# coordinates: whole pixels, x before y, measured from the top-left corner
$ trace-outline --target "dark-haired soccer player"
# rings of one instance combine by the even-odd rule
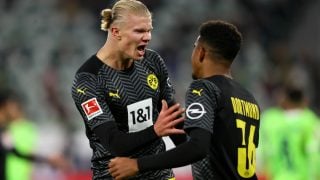
[[[20,150],[17,146],[13,141],[11,136],[7,131],[9,124],[13,122],[10,116],[12,112],[12,108],[13,104],[17,105],[21,102],[17,97],[12,91],[0,89],[0,94],[0,180],[15,179],[17,178],[11,176],[9,172],[10,168],[8,168],[8,157],[15,157],[32,162],[45,163],[55,168],[58,168],[62,170],[67,170],[70,168],[69,164],[64,157],[55,155],[46,157],[40,156],[34,154],[26,153]],[[29,179],[32,177],[22,177]],[[18,177],[20,175],[18,171]]]
[[[230,67],[238,52],[241,46],[242,36],[235,26],[229,23],[222,21],[209,21],[201,25],[200,30],[200,34],[196,41],[192,56],[193,81],[190,86],[186,94],[186,117],[184,128],[190,138],[188,141],[167,152],[135,159],[120,157],[113,159],[109,165],[109,170],[115,179],[121,179],[135,174],[138,172],[146,172],[150,170],[178,167],[193,163],[192,168],[194,179],[198,180],[202,179],[211,180],[258,179],[255,172],[256,166],[256,148],[258,145],[260,111],[257,103],[252,94],[231,78]]]
[[[178,116],[182,114],[183,110],[178,103],[176,105],[173,96],[174,92],[168,76],[167,69],[162,58],[155,52],[146,48],[151,39],[152,21],[151,14],[145,5],[139,1],[133,0],[120,0],[115,3],[112,9],[104,9],[101,14],[103,18],[101,26],[103,30],[108,31],[107,39],[103,47],[94,55],[85,62],[76,73],[74,83],[72,89],[72,96],[77,108],[82,116],[86,127],[86,133],[93,151],[92,161],[93,179],[113,179],[107,169],[110,160],[116,156],[125,156],[138,157],[156,154],[165,151],[165,145],[161,137],[172,134],[180,134],[185,132],[180,129],[176,129],[175,125],[182,122],[183,118]],[[175,178],[171,169],[150,171],[139,174],[134,178],[143,180],[148,179],[166,180]],[[185,135],[176,135],[171,137],[176,144],[185,140]]]

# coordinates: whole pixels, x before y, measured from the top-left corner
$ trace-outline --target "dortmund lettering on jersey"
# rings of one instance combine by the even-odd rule
[[[257,179],[255,172],[256,164],[255,158],[256,148],[258,145],[258,139],[260,112],[259,108],[255,99],[251,94],[240,85],[231,79],[220,75],[204,79],[196,80],[192,82],[186,94],[186,118],[184,128],[202,128],[212,133],[211,147],[208,156],[202,160],[192,164],[192,170],[195,179],[202,179],[203,176],[207,179]]]
[[[95,55],[88,59],[76,73],[72,89],[72,96],[77,108],[82,116],[86,125],[86,133],[93,151],[92,162],[94,178],[98,178],[102,177],[111,178],[107,168],[109,160],[113,157],[110,151],[104,148],[92,130],[103,123],[112,121],[116,122],[118,129],[126,133],[131,133],[139,131],[153,125],[157,118],[159,111],[162,99],[164,99],[169,103],[174,101],[173,96],[174,90],[169,82],[168,73],[163,60],[156,52],[150,50],[146,50],[145,58],[134,62],[131,68],[121,71],[115,70],[100,61]],[[162,139],[152,142],[139,150],[130,157],[139,157],[147,155],[156,154],[165,151],[165,145]],[[138,174],[135,179],[168,179],[173,176],[173,170],[165,169]]]
[[[241,115],[249,117],[254,119],[259,120],[260,115],[258,106],[257,105],[246,101],[235,97],[231,97],[231,101],[233,106],[233,109],[234,113],[241,114]]]

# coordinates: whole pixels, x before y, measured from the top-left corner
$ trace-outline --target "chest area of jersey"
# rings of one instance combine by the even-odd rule
[[[122,119],[123,123],[128,125],[129,132],[134,132],[142,130],[152,125],[157,112],[156,110],[160,95],[160,86],[159,79],[155,73],[147,71],[139,71],[129,74],[119,74],[112,79],[112,81],[107,81],[105,87],[105,98],[112,113],[115,117],[115,119]]]
[[[160,84],[158,76],[154,72],[145,70],[141,70],[139,69],[131,73],[125,74],[116,74],[107,80],[104,85],[106,98],[109,102],[117,102],[123,104],[127,104],[148,98],[157,98],[160,93]]]

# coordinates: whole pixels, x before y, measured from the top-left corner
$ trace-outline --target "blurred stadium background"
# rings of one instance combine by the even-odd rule
[[[113,4],[115,0],[0,0],[0,87],[11,87],[25,97],[25,107],[29,118],[36,123],[39,128],[39,145],[35,151],[43,155],[62,152],[71,160],[75,170],[67,175],[61,172],[37,165],[34,179],[81,179],[89,174],[91,152],[85,135],[83,122],[72,101],[70,90],[75,72],[82,63],[102,46],[106,38],[106,34],[100,30],[100,11]],[[220,19],[229,21],[237,25],[244,36],[243,46],[234,66],[233,76],[254,93],[263,109],[276,104],[278,88],[283,84],[292,83],[302,86],[307,93],[312,109],[320,114],[320,96],[318,92],[320,84],[320,20],[320,0],[163,0],[143,0],[153,13],[154,24],[153,39],[149,47],[159,52],[167,63],[176,91],[178,101],[184,103],[184,93],[191,79],[191,71],[190,56],[200,23],[209,19]],[[181,180],[190,179],[190,166],[182,168],[175,169]]]

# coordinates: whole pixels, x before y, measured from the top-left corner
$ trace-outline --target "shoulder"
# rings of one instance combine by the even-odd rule
[[[158,52],[155,51],[150,49],[146,49],[146,52],[144,58],[140,61],[141,63],[142,64],[150,69],[157,74],[161,75],[167,71],[167,68],[165,63],[161,56],[160,56]]]
[[[157,52],[154,50],[150,49],[146,49],[145,56],[144,55],[145,59],[153,60],[157,60],[162,59],[158,52]]]
[[[83,63],[77,71],[74,78],[72,86],[72,90],[73,94],[77,94],[77,92],[83,92],[84,89],[88,90],[89,89],[95,89],[96,85],[97,87],[97,83],[98,75],[100,70],[103,65],[102,61],[101,61],[94,55],[93,54],[88,60]]]
[[[203,89],[210,92],[214,91],[219,92],[220,92],[220,89],[215,83],[205,79],[200,79],[196,80],[193,80],[190,85],[189,88],[189,90],[198,89]]]
[[[187,91],[188,96],[192,95],[193,96],[210,97],[215,99],[220,97],[221,95],[221,91],[219,87],[217,85],[210,81],[205,79],[198,79],[200,80],[196,80],[192,81]]]
[[[142,61],[151,65],[157,65],[155,66],[162,64],[164,64],[164,62],[162,58],[159,54],[159,53],[151,49],[146,49],[146,52],[144,57]]]
[[[99,71],[103,64],[103,62],[99,60],[96,56],[97,55],[92,55],[88,60],[84,62],[77,71],[76,74],[87,73],[88,73],[92,74],[97,75]]]

